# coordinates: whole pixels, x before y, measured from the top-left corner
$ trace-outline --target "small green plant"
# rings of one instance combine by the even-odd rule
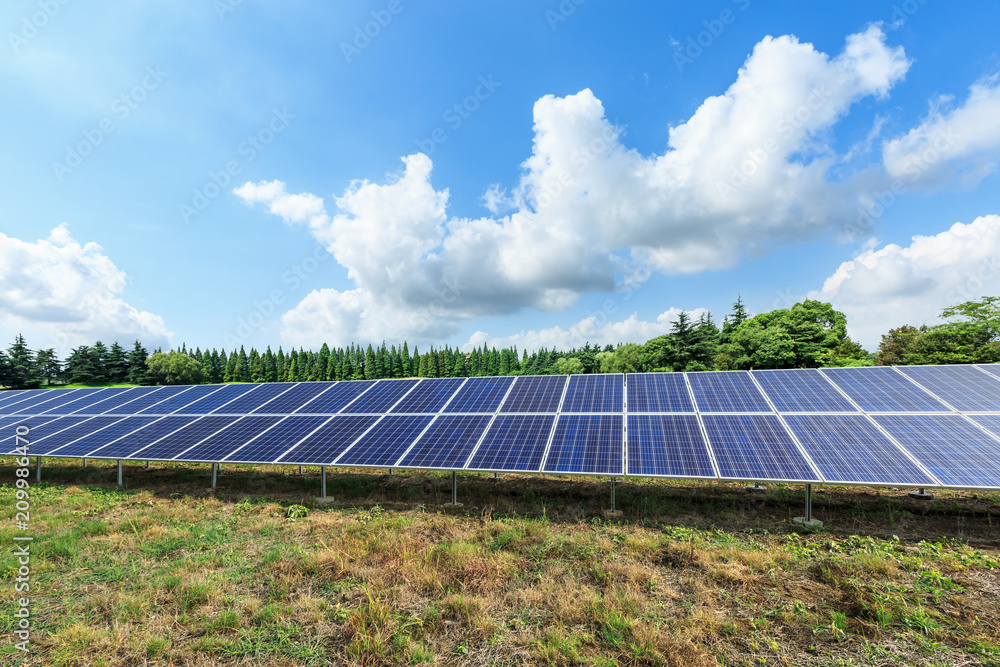
[[[285,517],[291,519],[308,517],[309,513],[309,509],[302,505],[294,504],[286,508]]]
[[[829,632],[834,639],[838,642],[842,641],[846,638],[848,625],[845,613],[833,611],[831,614],[831,620],[829,624],[817,628],[812,632],[817,635],[823,632]]]

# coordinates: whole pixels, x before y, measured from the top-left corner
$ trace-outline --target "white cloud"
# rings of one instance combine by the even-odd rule
[[[958,177],[968,186],[974,185],[996,169],[997,155],[1000,144],[1000,81],[996,75],[973,85],[964,104],[948,111],[941,110],[951,102],[950,98],[942,97],[934,101],[929,116],[919,125],[900,137],[890,140],[883,145],[883,159],[888,175],[919,185],[934,186],[946,183]]]
[[[946,307],[988,295],[1000,294],[1000,215],[988,215],[977,218],[970,224],[956,223],[949,229],[934,236],[915,236],[907,248],[893,244],[866,250],[851,261],[845,262],[825,282],[821,290],[811,292],[807,297],[829,302],[847,315],[850,336],[873,351],[884,333],[906,323],[914,326],[937,323],[941,310]]]
[[[844,159],[832,146],[832,129],[854,103],[866,97],[885,97],[911,66],[901,47],[889,47],[879,26],[848,36],[843,52],[832,57],[791,36],[767,37],[757,44],[727,91],[707,99],[686,122],[671,128],[667,151],[647,157],[623,145],[623,129],[610,122],[600,100],[588,89],[567,97],[544,96],[533,105],[534,143],[518,183],[509,190],[491,184],[482,198],[492,217],[473,219],[448,216],[448,189],[436,189],[431,182],[432,161],[423,153],[405,157],[403,173],[383,184],[354,181],[329,209],[322,199],[309,193],[290,195],[281,181],[248,183],[233,191],[248,203],[263,205],[289,223],[305,225],[348,271],[354,290],[316,290],[283,317],[285,342],[304,345],[389,339],[440,340],[461,330],[462,323],[478,316],[508,314],[524,308],[559,311],[569,307],[584,293],[612,291],[620,281],[641,281],[652,273],[681,274],[732,266],[745,256],[760,255],[780,244],[846,229],[876,187],[888,186],[889,175],[864,168],[843,175]]]
[[[81,344],[91,344],[99,339],[109,342],[119,340],[124,344],[138,338],[150,345],[165,345],[172,335],[166,328],[162,318],[152,313],[136,309],[120,298],[126,287],[126,275],[104,253],[100,246],[92,242],[82,245],[73,239],[66,225],[62,224],[51,231],[48,238],[31,243],[0,234],[0,325],[11,333],[23,332],[31,346],[37,348],[55,347],[62,353]]]

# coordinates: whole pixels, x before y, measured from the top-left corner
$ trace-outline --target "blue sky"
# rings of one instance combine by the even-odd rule
[[[53,0],[8,1],[2,11],[0,161],[0,339],[23,332],[35,349],[139,339],[152,346],[278,347],[408,340],[413,344],[559,346],[646,340],[667,331],[678,310],[710,310],[720,321],[739,293],[753,313],[788,306],[806,296],[829,301],[848,315],[851,334],[871,350],[889,327],[932,322],[944,306],[998,292],[1000,285],[1000,80],[997,3],[885,2],[795,3],[791,2],[605,3],[592,0],[421,3],[415,0],[340,3],[215,0],[120,6]]]

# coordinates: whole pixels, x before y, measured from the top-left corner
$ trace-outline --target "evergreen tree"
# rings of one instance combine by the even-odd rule
[[[328,380],[330,372],[329,366],[330,358],[330,351],[328,345],[324,342],[320,349],[317,358],[317,380]]]
[[[135,340],[133,348],[128,354],[128,372],[127,379],[129,383],[147,386],[154,383],[153,379],[149,374],[146,362],[149,356],[147,351],[139,340]]]
[[[63,371],[62,364],[56,354],[55,350],[51,348],[44,350],[39,350],[36,354],[35,360],[38,376],[44,385],[49,385],[54,384],[61,379]],[[4,385],[4,381],[0,380],[0,386]]]
[[[7,386],[13,389],[23,389],[36,388],[41,385],[41,377],[38,372],[35,356],[33,352],[29,349],[23,336],[19,333],[15,338],[14,342],[7,350]]]
[[[124,383],[128,381],[129,377],[129,362],[127,353],[116,340],[108,350],[107,357],[104,365],[107,375],[108,381],[112,383]]]

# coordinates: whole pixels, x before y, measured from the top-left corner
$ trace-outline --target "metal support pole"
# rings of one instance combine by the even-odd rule
[[[212,463],[212,480],[211,487],[216,489],[217,481],[217,469],[218,463]]]
[[[87,458],[83,458],[83,467],[87,467],[88,463],[88,462]]]
[[[453,505],[457,505],[457,471],[453,471],[452,476],[452,487],[453,485],[452,503]]]
[[[119,487],[123,486],[123,477],[122,464],[122,460],[119,459],[117,462],[118,480],[118,485]]]
[[[150,469],[150,462],[148,459],[146,462],[146,469]]]
[[[615,513],[616,509],[615,500],[615,491],[616,479],[612,478],[611,481],[611,513]]]
[[[41,457],[36,457],[36,481],[41,481]]]
[[[805,501],[806,504],[805,509],[805,519],[808,524],[812,521],[812,512],[811,508],[812,502],[812,495],[811,484],[806,484]]]
[[[298,474],[301,475],[303,474],[303,466],[301,465],[299,465],[298,470]]]
[[[389,475],[393,475],[394,473],[392,468],[390,468],[388,473]]]
[[[321,497],[326,498],[327,494],[327,490],[326,467],[321,465]]]

